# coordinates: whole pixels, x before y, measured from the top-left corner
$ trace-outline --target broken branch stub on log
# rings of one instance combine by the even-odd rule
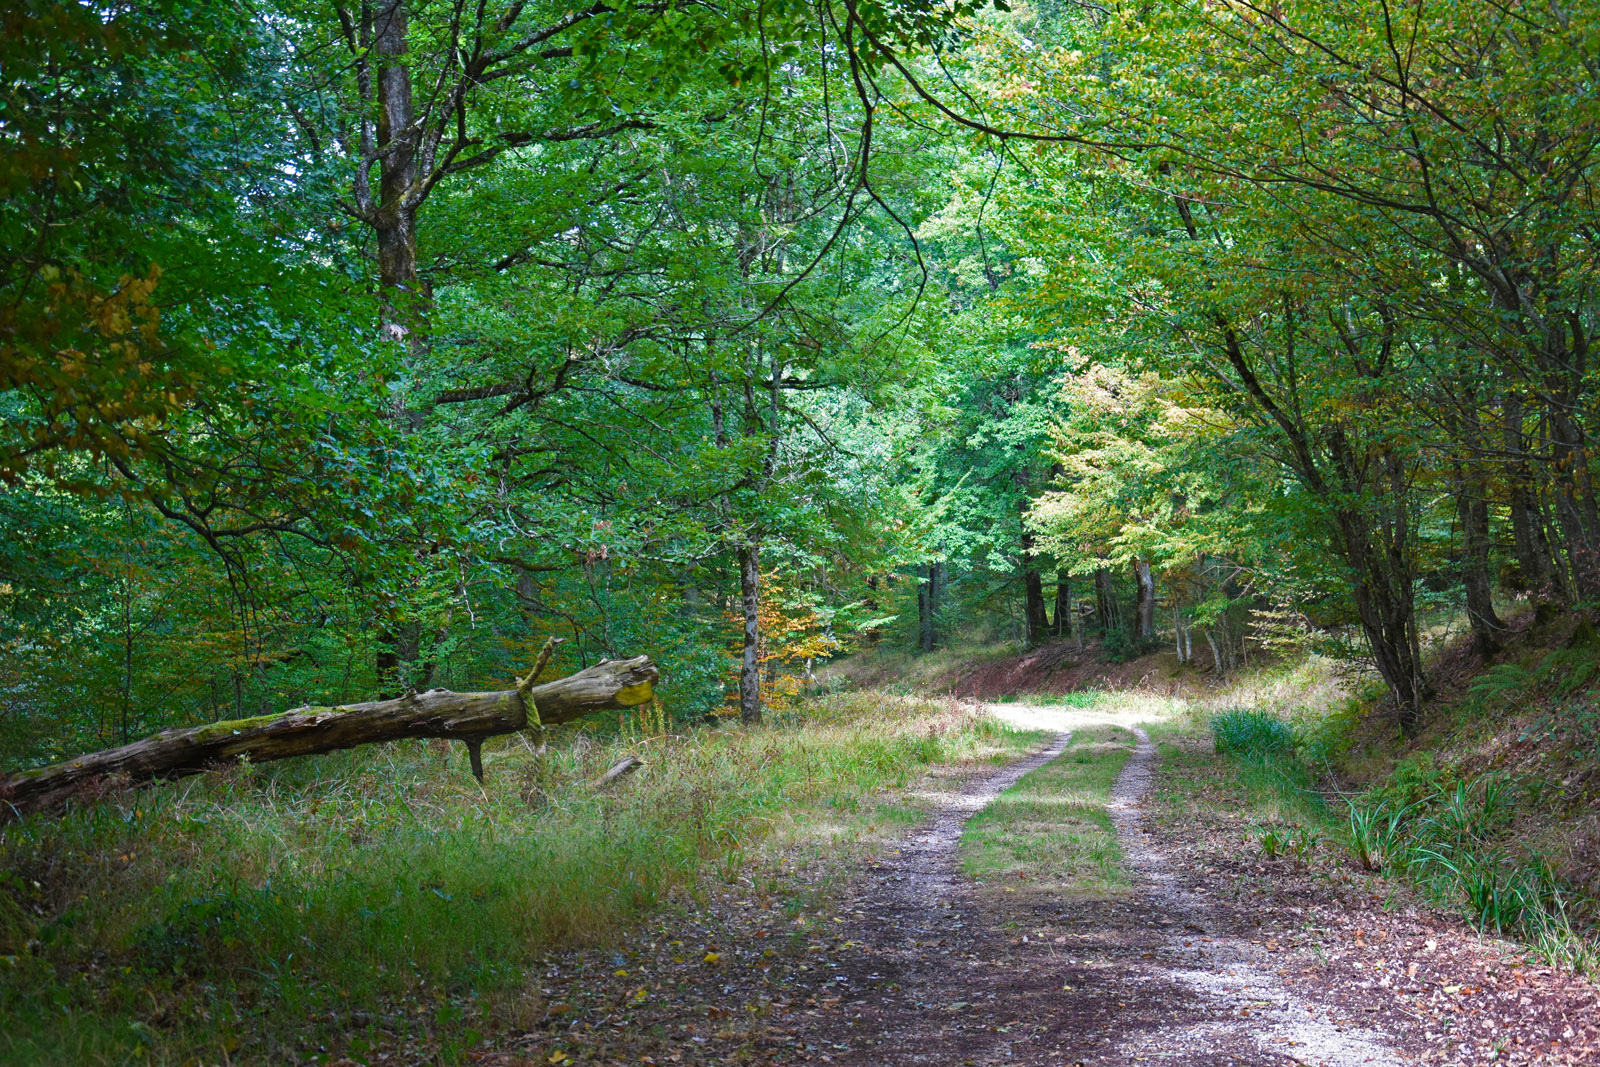
[[[630,755],[615,764],[591,782],[591,787],[597,790],[605,788],[617,780],[633,772],[643,765],[644,761],[635,755]]]
[[[659,674],[648,655],[624,660],[604,661],[570,676],[520,690],[468,693],[437,689],[386,700],[331,707],[300,707],[278,714],[165,730],[139,741],[78,757],[63,763],[0,777],[0,812],[12,814],[64,800],[76,794],[93,794],[113,783],[185,776],[244,757],[257,763],[406,738],[446,738],[473,742],[524,729],[530,722],[550,725],[571,721],[595,711],[631,706],[651,699]]]

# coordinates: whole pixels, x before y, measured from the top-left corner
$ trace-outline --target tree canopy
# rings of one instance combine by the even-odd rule
[[[21,3],[7,12],[0,50],[0,523],[0,742],[9,764],[30,765],[160,728],[439,686],[501,688],[556,633],[569,666],[649,652],[672,715],[758,717],[822,659],[882,640],[930,649],[976,624],[1023,644],[1094,639],[1111,658],[1171,644],[1181,664],[1225,673],[1272,641],[1272,618],[1365,648],[1404,730],[1420,725],[1431,691],[1421,643],[1428,611],[1459,611],[1485,657],[1515,610],[1592,609],[1600,584],[1591,336],[1597,327],[1594,175],[1600,10],[1482,1],[1096,4],[825,0],[751,5],[275,0],[264,4]]]

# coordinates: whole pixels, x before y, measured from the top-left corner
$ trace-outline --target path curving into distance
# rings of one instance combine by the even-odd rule
[[[877,1067],[924,1065],[991,1067],[1064,1067],[1153,1063],[1380,1067],[1407,1062],[1377,1034],[1335,1021],[1336,1013],[1288,990],[1267,956],[1245,939],[1225,935],[1208,901],[1183,888],[1150,830],[1145,804],[1158,758],[1157,748],[1139,725],[1110,714],[1063,708],[999,705],[992,710],[1017,725],[1057,732],[1046,750],[948,792],[926,794],[936,812],[928,824],[868,867],[867,878],[846,911],[843,933],[849,946],[816,980],[815,996],[830,1008],[804,1024],[805,1052],[791,1061]],[[1119,775],[1109,807],[1134,887],[1119,894],[1087,898],[980,886],[959,873],[959,842],[967,820],[1030,772],[1063,754],[1075,729],[1094,724],[1119,725],[1138,736],[1138,746]]]

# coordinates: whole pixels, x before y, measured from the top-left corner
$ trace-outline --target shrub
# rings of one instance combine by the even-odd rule
[[[1260,711],[1236,709],[1220,713],[1212,717],[1210,725],[1216,751],[1246,758],[1265,759],[1292,754],[1294,747],[1294,733],[1289,724],[1269,714]]]

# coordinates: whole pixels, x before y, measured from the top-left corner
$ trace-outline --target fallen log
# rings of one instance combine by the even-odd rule
[[[243,758],[259,763],[405,738],[444,738],[466,741],[475,773],[482,777],[479,750],[484,739],[534,726],[564,723],[595,711],[641,704],[651,698],[659,673],[648,655],[624,660],[604,661],[570,676],[536,686],[537,666],[511,690],[473,693],[436,689],[392,699],[337,706],[304,706],[277,714],[166,730],[130,744],[85,755],[53,765],[0,777],[0,813],[18,815],[80,795],[96,795],[119,784],[190,775]]]
[[[592,788],[598,790],[603,789],[619,779],[633,772],[643,765],[644,761],[635,755],[630,755],[615,764],[606,771],[597,777],[590,783]]]

